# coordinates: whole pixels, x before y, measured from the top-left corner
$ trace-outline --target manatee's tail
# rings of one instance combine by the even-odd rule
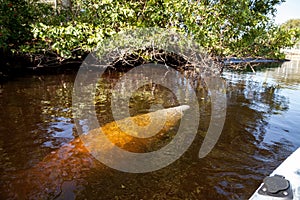
[[[55,198],[56,196],[65,195],[72,195],[72,190],[78,189],[80,185],[84,185],[84,179],[88,174],[90,169],[96,166],[95,164],[95,160],[84,147],[80,139],[78,138],[47,156],[40,162],[31,168],[26,170],[22,170],[10,176],[10,180],[4,182],[2,191],[5,190],[5,199],[49,199],[49,197]]]

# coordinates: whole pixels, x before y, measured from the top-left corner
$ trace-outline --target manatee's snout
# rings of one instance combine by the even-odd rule
[[[181,109],[179,110],[183,111],[187,110],[191,107],[189,105],[182,105],[177,107],[179,108],[177,109]]]
[[[191,108],[190,107],[189,105],[179,105],[181,106],[172,107],[165,109],[158,110],[155,112],[167,112],[165,111],[170,112],[175,112],[173,111],[178,112],[182,112],[187,110]]]

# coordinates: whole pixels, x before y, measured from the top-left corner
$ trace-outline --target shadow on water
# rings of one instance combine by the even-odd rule
[[[197,137],[187,152],[179,159],[170,165],[160,170],[144,174],[132,174],[120,172],[106,167],[91,158],[94,167],[87,166],[85,176],[79,178],[75,176],[62,178],[62,182],[57,183],[57,187],[66,187],[65,193],[58,195],[49,192],[47,198],[111,199],[246,199],[255,191],[262,179],[278,166],[293,150],[300,146],[299,128],[300,114],[300,86],[300,66],[298,60],[285,63],[280,68],[269,68],[255,73],[249,72],[244,73],[224,72],[223,76],[227,83],[227,115],[225,124],[221,137],[212,152],[206,158],[198,159],[198,153],[210,121],[211,102],[206,88],[198,86],[197,91],[201,114]],[[10,181],[17,181],[19,173],[36,167],[45,156],[74,140],[77,134],[73,124],[71,109],[71,103],[72,87],[76,74],[62,74],[45,76],[29,76],[17,79],[1,86],[0,99],[0,138],[1,182]],[[156,84],[143,86],[130,98],[131,115],[148,112],[151,105],[161,103],[166,107],[176,106],[178,102],[172,93]],[[98,118],[102,125],[112,121],[110,106],[110,88],[117,81],[121,74],[116,73],[106,77],[99,83],[101,87],[97,90],[96,103]],[[73,168],[67,169],[58,169],[50,166],[47,170],[73,170],[75,174],[82,169]],[[184,84],[178,77],[174,77],[173,84]],[[155,148],[162,147],[166,143],[157,141]],[[72,155],[76,158],[87,154]],[[168,137],[159,139],[169,141]],[[2,188],[0,193],[8,192]],[[176,125],[169,135],[176,130]],[[53,176],[53,184],[57,180]],[[135,81],[140,80],[139,74]],[[66,166],[76,166],[70,163]]]

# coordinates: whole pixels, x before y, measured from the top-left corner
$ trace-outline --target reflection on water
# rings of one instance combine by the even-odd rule
[[[101,199],[246,199],[253,193],[263,178],[273,170],[293,151],[300,146],[299,124],[300,118],[300,61],[292,61],[283,64],[280,68],[270,68],[254,73],[241,73],[225,72],[223,76],[226,80],[228,104],[226,122],[220,139],[211,153],[203,159],[198,159],[198,153],[209,123],[210,111],[210,100],[206,90],[198,86],[197,93],[199,97],[201,115],[198,135],[190,148],[181,158],[169,166],[154,172],[143,174],[130,174],[117,171],[104,166],[98,163],[98,167],[89,170],[88,176],[75,187],[69,179],[76,180],[76,176],[64,181],[62,185],[71,185],[65,194],[61,194],[58,198]],[[54,150],[59,148],[73,140],[76,136],[76,131],[73,124],[71,109],[71,103],[72,87],[76,74],[62,74],[43,76],[29,76],[9,82],[0,87],[0,157],[1,183],[14,178],[19,171],[31,168]],[[130,102],[131,114],[144,113],[148,111],[152,104],[162,103],[165,107],[175,106],[179,104],[171,93],[157,85],[149,85],[142,88],[133,95]],[[101,89],[97,91],[96,104],[98,117],[102,124],[112,121],[110,107],[110,88],[117,81],[120,74],[112,74],[103,79]],[[181,80],[174,77],[173,83],[180,84]],[[1,188],[0,195],[5,191]]]

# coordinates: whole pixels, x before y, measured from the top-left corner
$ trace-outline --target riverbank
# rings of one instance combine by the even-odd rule
[[[67,71],[77,71],[83,61],[83,59],[79,60],[67,60],[60,63],[56,63],[55,65],[41,65],[37,62],[31,59],[30,57],[22,55],[14,55],[1,52],[0,53],[0,57],[2,58],[0,61],[0,83],[2,83],[10,80],[16,77],[32,74],[38,75],[41,74],[52,74],[61,73]]]
[[[60,63],[58,61],[56,64],[48,65],[42,65],[33,60],[26,56],[19,55],[5,54],[2,51],[1,56],[3,58],[0,62],[0,83],[5,82],[15,77],[21,76],[25,74],[50,74],[61,73],[67,71],[77,71],[85,58],[74,60],[66,60]],[[250,70],[254,71],[254,68],[260,67],[260,68],[266,65],[274,64],[276,66],[281,65],[283,62],[290,61],[289,59],[276,59],[254,58],[246,58],[228,57],[230,58],[219,59],[215,59],[214,62],[217,62],[220,66],[220,71],[223,71],[223,68],[229,68],[235,70]],[[182,58],[174,56],[172,58],[175,62],[186,65],[188,61],[182,61]],[[124,66],[120,66],[120,70],[123,70]],[[138,64],[143,64],[143,62],[139,62]],[[182,69],[190,69],[184,67]]]

